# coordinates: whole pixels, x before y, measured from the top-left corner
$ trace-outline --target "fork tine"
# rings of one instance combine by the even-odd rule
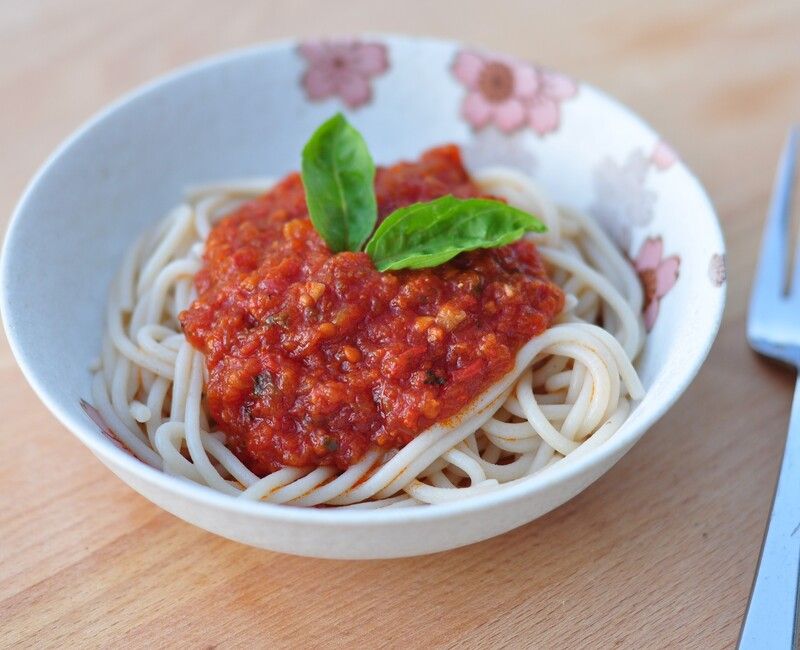
[[[777,308],[784,298],[788,244],[788,230],[792,192],[800,129],[796,126],[790,130],[778,168],[772,200],[765,225],[758,265],[752,292],[751,307],[751,314],[756,314]]]

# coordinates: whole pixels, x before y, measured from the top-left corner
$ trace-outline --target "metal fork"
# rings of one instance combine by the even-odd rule
[[[758,567],[739,641],[739,648],[744,650],[800,647],[800,626],[798,622],[798,586],[800,563],[800,378],[797,380],[784,453]],[[800,143],[800,126],[795,126],[790,132],[778,169],[772,201],[765,226],[759,262],[751,297],[747,328],[748,341],[756,351],[800,369],[800,244],[795,259],[794,269],[789,276],[791,202],[796,160]]]

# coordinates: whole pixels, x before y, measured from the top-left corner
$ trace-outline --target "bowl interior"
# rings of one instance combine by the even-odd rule
[[[474,167],[499,163],[515,166],[532,175],[558,202],[594,214],[640,266],[657,272],[665,263],[677,268],[677,282],[661,287],[651,302],[652,329],[638,367],[649,394],[609,445],[629,444],[675,400],[695,374],[716,333],[724,300],[723,240],[712,208],[698,181],[651,129],[615,101],[589,86],[533,66],[539,95],[527,103],[524,124],[511,124],[498,113],[491,113],[487,126],[475,128],[482,117],[465,103],[479,88],[453,64],[467,48],[448,42],[391,37],[366,37],[354,47],[373,67],[363,75],[367,96],[340,87],[337,97],[317,98],[324,89],[314,86],[315,72],[328,63],[317,48],[290,43],[255,48],[205,62],[161,79],[121,100],[88,123],[55,153],[30,185],[13,218],[3,251],[3,317],[13,349],[28,379],[50,408],[94,450],[123,462],[122,455],[84,416],[78,401],[90,395],[90,364],[99,354],[107,288],[133,238],[180,200],[185,187],[208,181],[257,176],[277,176],[298,168],[300,149],[318,123],[341,109],[362,132],[379,164],[417,156],[424,148],[451,141],[463,144],[468,163]]]

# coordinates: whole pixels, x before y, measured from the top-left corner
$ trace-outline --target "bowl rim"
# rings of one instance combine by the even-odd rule
[[[200,59],[166,72],[128,91],[93,114],[59,144],[38,169],[26,186],[9,220],[0,254],[0,314],[11,351],[24,376],[38,397],[57,419],[102,461],[121,468],[149,484],[203,505],[263,519],[299,524],[370,526],[439,520],[501,506],[532,494],[544,485],[563,483],[610,458],[621,449],[629,448],[671,408],[693,381],[707,357],[721,325],[727,293],[727,282],[723,284],[707,304],[713,315],[712,325],[706,332],[701,350],[682,370],[669,395],[654,404],[629,427],[624,426],[605,443],[569,463],[555,465],[549,470],[507,487],[460,500],[417,508],[349,510],[301,507],[242,499],[168,474],[148,465],[98,434],[89,419],[60,408],[46,386],[29,362],[25,349],[16,337],[14,325],[8,318],[13,312],[6,280],[10,272],[9,251],[13,246],[16,230],[28,203],[41,181],[82,137],[124,105],[174,81],[220,65],[255,56],[264,56],[296,46],[300,38],[286,38],[257,43]],[[362,32],[349,38],[367,38],[396,43],[422,43],[472,49],[487,52],[488,48],[474,46],[452,39],[379,32]],[[683,168],[710,216],[712,229],[719,242],[719,254],[724,256],[726,248],[719,218],[707,193],[694,172],[679,159],[678,164]],[[657,132],[651,125],[621,102],[591,84],[576,79],[581,86],[590,89],[627,119],[637,124],[655,136]]]

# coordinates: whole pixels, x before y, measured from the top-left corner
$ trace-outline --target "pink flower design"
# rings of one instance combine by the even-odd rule
[[[715,287],[721,287],[726,282],[727,276],[727,268],[725,255],[716,253],[711,256],[708,272],[710,280]]]
[[[133,456],[133,454],[117,436],[105,420],[101,413],[93,406],[83,399],[80,399],[80,405],[88,417],[93,421],[100,431],[110,439],[114,445]]]
[[[678,161],[678,156],[674,149],[669,144],[662,140],[659,140],[656,144],[650,156],[650,161],[658,171],[665,171]]]
[[[457,55],[452,68],[454,76],[469,90],[462,105],[462,115],[474,129],[479,130],[493,122],[503,133],[511,133],[528,125],[541,136],[556,130],[560,122],[560,102],[577,94],[577,84],[566,76],[498,55],[489,58],[470,51],[462,51]]]
[[[339,97],[350,109],[355,109],[368,103],[372,98],[371,79],[385,73],[389,67],[387,48],[383,44],[362,42],[354,40],[335,40],[331,41],[310,41],[298,45],[298,52],[307,61],[308,66],[302,77],[301,82],[308,98],[313,101],[319,101],[332,97]]]
[[[631,251],[632,228],[649,225],[654,216],[654,208],[657,196],[652,190],[647,189],[645,185],[649,169],[649,160],[643,151],[636,149],[631,152],[623,163],[619,163],[610,158],[606,158],[597,165],[593,174],[593,182],[595,190],[595,199],[589,210],[601,226],[623,251]]]
[[[529,113],[529,122],[531,127],[541,136],[558,129],[560,118],[560,102],[574,96],[577,92],[577,86],[573,80],[561,74],[549,71],[539,71],[539,90],[532,100]]]
[[[663,242],[661,237],[647,238],[642,245],[634,262],[634,266],[638,273],[644,289],[644,301],[643,310],[645,325],[649,332],[654,325],[659,312],[659,305],[661,300],[672,288],[675,284],[679,274],[680,260],[678,256],[663,257]]]

